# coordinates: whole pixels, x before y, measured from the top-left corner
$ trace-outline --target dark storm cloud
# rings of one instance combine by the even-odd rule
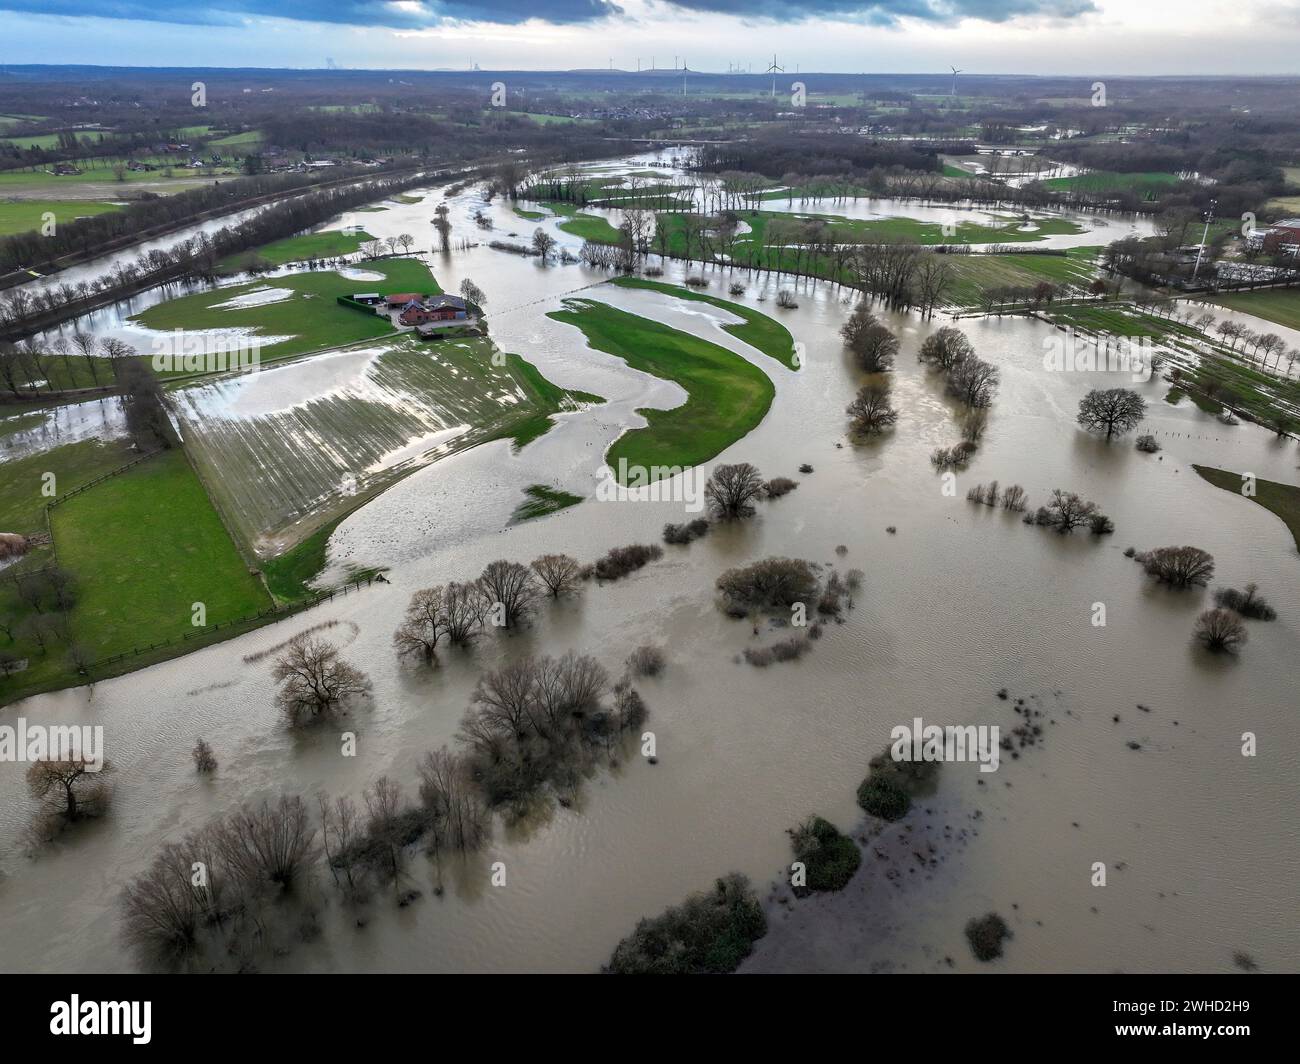
[[[200,25],[230,25],[250,16],[286,18],[304,22],[402,28],[432,27],[450,18],[513,24],[532,18],[563,24],[582,23],[622,12],[614,0],[429,0],[415,11],[381,0],[309,0],[287,4],[282,0],[219,0],[210,4],[164,5],[133,0],[0,0],[0,10]],[[1097,10],[1092,0],[663,0],[664,6],[705,13],[730,15],[739,18],[803,21],[824,17],[837,17],[888,25],[904,17],[936,23],[949,23],[968,18],[999,23],[1024,14],[1067,18]]]
[[[421,11],[412,11],[383,0],[296,0],[292,4],[279,0],[221,0],[205,4],[170,4],[139,2],[135,0],[0,0],[0,10],[67,16],[138,20],[152,22],[207,25],[232,25],[250,16],[283,18],[307,22],[408,29],[434,26],[448,19],[464,19],[513,24],[537,17],[553,23],[577,23],[595,20],[622,10],[610,0],[459,0],[423,2]]]

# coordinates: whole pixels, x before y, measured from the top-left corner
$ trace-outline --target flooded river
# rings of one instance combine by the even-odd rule
[[[736,869],[764,888],[790,860],[788,828],[815,811],[848,831],[863,823],[853,793],[894,726],[912,721],[1014,727],[1016,697],[1044,709],[1046,741],[984,777],[974,764],[944,766],[937,793],[908,816],[917,836],[951,837],[935,864],[894,877],[871,846],[845,895],[772,907],[771,928],[746,970],[932,970],[975,967],[961,928],[990,909],[1003,913],[1015,934],[997,968],[1028,971],[1228,970],[1238,949],[1268,970],[1295,969],[1300,955],[1294,888],[1300,864],[1297,830],[1296,656],[1300,646],[1300,567],[1290,534],[1273,514],[1198,478],[1193,462],[1295,483],[1298,451],[1255,426],[1224,427],[1189,403],[1166,404],[1167,383],[1141,383],[1159,456],[1085,436],[1073,423],[1078,400],[1091,387],[1130,386],[1126,376],[1045,371],[1043,323],[965,318],[959,325],[1003,375],[984,442],[950,498],[928,455],[960,439],[952,405],[915,355],[924,336],[947,322],[885,314],[903,342],[892,384],[899,425],[878,443],[849,443],[842,411],[861,382],[838,340],[851,294],[829,284],[748,276],[741,302],[780,317],[805,349],[804,368],[796,374],[720,332],[726,313],[638,291],[581,291],[708,337],[762,366],[777,385],[771,412],[758,428],[718,457],[800,480],[798,491],[624,579],[541,611],[532,627],[509,637],[489,633],[470,656],[445,653],[438,671],[398,663],[390,639],[413,589],[471,576],[493,558],[525,560],[558,549],[588,561],[616,544],[658,541],[663,523],[684,519],[681,503],[597,502],[593,495],[603,450],[665,386],[586,346],[579,332],[544,315],[605,275],[492,251],[469,219],[479,197],[469,190],[450,203],[457,234],[485,244],[431,261],[444,291],[470,276],[485,292],[495,342],[535,363],[555,384],[602,394],[610,403],[571,415],[517,456],[501,441],[423,467],[352,516],[334,533],[330,561],[389,566],[390,581],[235,640],[93,687],[31,698],[2,712],[40,722],[103,724],[118,783],[113,815],[30,858],[21,845],[29,813],[19,765],[0,765],[0,967],[6,970],[130,970],[136,964],[119,940],[117,894],[164,841],[250,799],[286,791],[354,795],[383,772],[414,786],[417,759],[452,739],[480,670],[525,653],[592,652],[614,673],[638,644],[662,644],[669,666],[643,682],[659,763],[635,757],[590,782],[576,807],[496,837],[433,897],[433,867],[416,855],[410,871],[424,898],[404,910],[380,901],[365,929],[332,906],[321,938],[264,967],[316,971],[592,971],[636,922]],[[856,606],[799,661],[758,669],[736,660],[758,638],[716,609],[712,584],[726,567],[779,554],[865,571]],[[271,657],[244,662],[308,626],[338,620],[329,635],[374,681],[374,701],[349,715],[360,752],[341,758],[337,729],[290,735],[272,707]],[[1207,590],[1173,593],[1153,585],[1123,551],[1185,542],[1215,554],[1217,587],[1255,581],[1280,612],[1275,623],[1252,623],[1240,661],[1209,660],[1189,645]],[[1094,498],[1116,522],[1115,535],[1062,537],[965,500],[967,486],[992,479],[1024,485],[1035,507],[1057,486]],[[378,235],[425,234],[440,191],[420,203],[340,218]],[[548,519],[508,525],[524,484],[559,484],[587,500]],[[195,775],[188,751],[200,734],[214,746],[221,768],[209,781]],[[495,237],[535,228],[494,203]],[[798,309],[776,310],[779,287],[797,290]],[[731,274],[717,269],[709,291],[725,297]],[[488,865],[505,862],[506,885],[490,886]],[[1242,733],[1258,736],[1258,757],[1241,756]],[[1091,886],[1093,862],[1107,864],[1107,886]],[[668,262],[664,280],[681,282],[686,270]]]

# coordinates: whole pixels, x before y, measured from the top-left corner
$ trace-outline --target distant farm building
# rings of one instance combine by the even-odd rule
[[[1266,228],[1253,230],[1247,240],[1248,246],[1253,250],[1271,253],[1284,250],[1294,255],[1300,246],[1300,218],[1287,218]]]
[[[355,302],[371,306],[375,306],[385,301],[384,298],[380,293],[354,293],[350,298]]]
[[[424,301],[413,300],[404,307],[398,319],[400,324],[406,326],[417,326],[432,323],[467,319],[467,308],[464,300],[453,296],[440,295]]]

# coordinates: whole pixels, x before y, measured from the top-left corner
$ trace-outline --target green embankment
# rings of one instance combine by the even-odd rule
[[[629,366],[680,385],[689,395],[685,403],[674,409],[643,408],[637,411],[649,421],[647,427],[630,430],[615,441],[606,454],[606,461],[617,473],[622,459],[628,466],[649,470],[654,467],[693,466],[709,460],[762,423],[775,394],[771,380],[753,364],[719,346],[648,319],[590,300],[568,299],[563,310],[552,312],[547,316],[579,328],[593,347],[623,359]]]
[[[612,282],[621,287],[646,289],[660,292],[682,299],[707,303],[744,319],[742,324],[730,324],[722,326],[723,330],[794,370],[799,369],[794,350],[794,340],[788,329],[775,319],[740,304],[678,286],[637,277],[619,277]]]

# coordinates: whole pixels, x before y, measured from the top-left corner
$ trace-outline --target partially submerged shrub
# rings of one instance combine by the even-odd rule
[[[1089,516],[1088,520],[1089,528],[1092,533],[1097,535],[1110,534],[1115,531],[1115,526],[1113,522],[1107,515],[1100,513],[1094,513]]]
[[[613,548],[593,565],[593,575],[599,580],[615,580],[643,567],[651,561],[657,560],[663,556],[662,548],[656,544],[646,545],[642,544]]]
[[[192,751],[192,757],[197,771],[201,774],[209,774],[217,770],[218,764],[217,759],[210,745],[204,740],[199,738]]]
[[[747,565],[726,570],[718,579],[716,585],[725,602],[738,606],[743,613],[751,609],[776,609],[787,608],[798,602],[811,602],[817,594],[819,581],[811,564],[805,560],[776,557],[770,557]]]
[[[636,648],[628,657],[626,663],[629,673],[635,676],[651,676],[658,675],[663,669],[666,663],[666,656],[662,648],[648,644]]]
[[[1246,628],[1239,615],[1230,610],[1216,607],[1202,612],[1198,618],[1194,632],[1194,639],[1211,652],[1235,654],[1247,640]]]
[[[1261,596],[1257,594],[1258,589],[1256,584],[1248,583],[1243,590],[1229,588],[1222,588],[1215,591],[1215,600],[1218,606],[1232,610],[1246,618],[1269,621],[1276,619],[1276,610]]]
[[[790,831],[795,860],[805,865],[805,880],[803,885],[792,887],[798,897],[817,891],[834,891],[843,889],[853,877],[861,862],[861,852],[851,838],[840,833],[833,824],[818,816],[812,816]]]
[[[1014,512],[1023,512],[1027,506],[1025,488],[1017,484],[1011,486],[1004,490],[1001,503],[1004,509]]]
[[[613,974],[724,974],[735,970],[752,949],[754,943],[766,933],[766,919],[747,877],[733,873],[717,880],[711,892],[693,895],[680,905],[668,909],[660,916],[639,921],[634,931],[616,946],[606,971]]]
[[[1201,549],[1189,546],[1169,546],[1154,549],[1135,556],[1146,572],[1161,582],[1180,588],[1206,584],[1214,572],[1214,560],[1212,555]]]
[[[976,958],[981,961],[991,961],[1002,955],[1002,945],[1004,940],[1011,937],[1011,932],[1005,921],[998,914],[990,912],[980,919],[973,918],[966,924],[965,933]]]
[[[665,524],[663,531],[663,541],[672,545],[687,544],[707,534],[709,527],[709,522],[701,517],[686,523],[675,524],[671,523]]]
[[[767,481],[764,485],[764,493],[769,499],[779,498],[798,488],[798,482],[790,478],[784,477],[778,477]]]
[[[1150,434],[1138,435],[1136,442],[1136,449],[1148,453],[1155,453],[1161,450],[1160,444],[1156,440],[1154,436]]]
[[[798,659],[812,648],[808,636],[790,636],[768,647],[746,648],[743,653],[746,662],[757,667],[765,667],[775,662],[784,662]]]

